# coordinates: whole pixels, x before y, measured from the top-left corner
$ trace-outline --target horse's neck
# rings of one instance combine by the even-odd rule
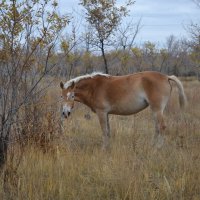
[[[76,84],[75,95],[75,100],[84,104],[88,105],[90,102],[91,97],[94,89],[93,86],[92,82],[91,84],[91,79],[86,79],[81,81]]]

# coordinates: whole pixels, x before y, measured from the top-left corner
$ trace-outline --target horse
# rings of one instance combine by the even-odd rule
[[[74,106],[74,102],[79,102],[88,106],[93,112],[97,114],[103,135],[103,148],[107,148],[109,145],[110,132],[109,119],[109,114],[120,115],[128,115],[135,114],[143,110],[149,106],[153,113],[155,121],[155,129],[154,140],[159,137],[163,138],[162,133],[166,128],[166,126],[163,117],[163,112],[170,97],[173,85],[172,82],[174,82],[178,89],[179,101],[181,108],[185,107],[187,101],[183,86],[180,80],[175,75],[169,76],[158,72],[150,71],[142,72],[120,76],[114,76],[97,72],[76,77],[66,82],[67,83],[60,82],[60,86],[62,90],[62,96],[63,102],[62,113],[63,117],[68,118]]]

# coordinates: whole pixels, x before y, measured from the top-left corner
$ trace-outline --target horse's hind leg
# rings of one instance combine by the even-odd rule
[[[166,128],[166,126],[164,122],[163,115],[163,111],[162,110],[154,112],[155,122],[155,133],[153,137],[153,144],[154,144],[159,147],[161,147],[163,145],[164,141],[163,134],[162,134]]]

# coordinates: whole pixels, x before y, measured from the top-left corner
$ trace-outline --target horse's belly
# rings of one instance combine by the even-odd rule
[[[116,104],[111,106],[111,109],[109,113],[111,114],[124,115],[129,115],[137,113],[142,110],[146,108],[147,106],[148,108],[148,104],[146,100],[145,102],[145,99],[134,99],[134,101],[130,101],[126,102],[128,101],[119,102]]]

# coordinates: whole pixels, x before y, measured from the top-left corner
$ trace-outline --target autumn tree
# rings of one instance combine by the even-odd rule
[[[191,41],[190,41],[189,45],[192,50],[191,57],[194,62],[196,65],[196,69],[199,81],[200,79],[200,21],[196,22],[192,22],[187,28],[187,32],[188,31],[191,37]],[[193,0],[193,1],[197,6],[200,10],[200,0]]]
[[[101,53],[104,63],[105,72],[107,73],[109,72],[107,59],[105,54],[106,46],[113,44],[112,37],[114,32],[117,28],[121,22],[124,16],[125,17],[128,13],[128,7],[134,3],[132,0],[129,0],[125,5],[121,6],[117,6],[117,4],[116,0],[80,0],[80,4],[85,8],[86,12],[86,19],[87,21],[91,26],[94,30],[94,33],[91,42],[91,44],[99,49],[100,49]]]
[[[132,58],[134,67],[135,68],[137,72],[143,71],[143,59],[144,61],[143,56],[143,52],[140,48],[136,47],[135,47],[131,49],[132,54]]]
[[[62,37],[61,44],[60,43],[62,53],[65,55],[64,63],[62,64],[62,68],[65,68],[60,70],[64,71],[64,73],[61,73],[68,79],[69,79],[74,75],[77,64],[80,60],[81,54],[80,56],[80,51],[77,47],[82,41],[82,39],[78,33],[78,28],[74,22],[71,22],[72,25],[70,35],[69,33],[66,37]]]
[[[156,66],[157,54],[158,56],[157,51],[156,44],[148,41],[149,42],[145,42],[143,48],[143,52],[144,58],[146,62],[147,64],[148,62],[148,66],[145,67],[149,68],[151,68],[149,69],[154,71],[156,70]]]
[[[116,49],[119,49],[117,56],[119,59],[121,64],[121,68],[124,72],[128,72],[128,65],[130,61],[131,57],[131,53],[136,37],[138,34],[141,28],[141,19],[136,23],[133,22],[133,19],[128,22],[121,25],[119,27],[115,35],[116,35]]]
[[[45,86],[40,84],[43,79],[55,68],[56,64],[55,51],[61,32],[68,22],[68,17],[59,15],[57,11],[58,4],[56,0],[23,0],[19,1],[15,0],[5,1],[6,0],[0,2],[0,167],[2,167],[6,160],[8,147],[10,143],[10,137],[13,137],[13,127],[28,119],[30,113],[28,109],[28,106],[36,103],[43,93]]]

